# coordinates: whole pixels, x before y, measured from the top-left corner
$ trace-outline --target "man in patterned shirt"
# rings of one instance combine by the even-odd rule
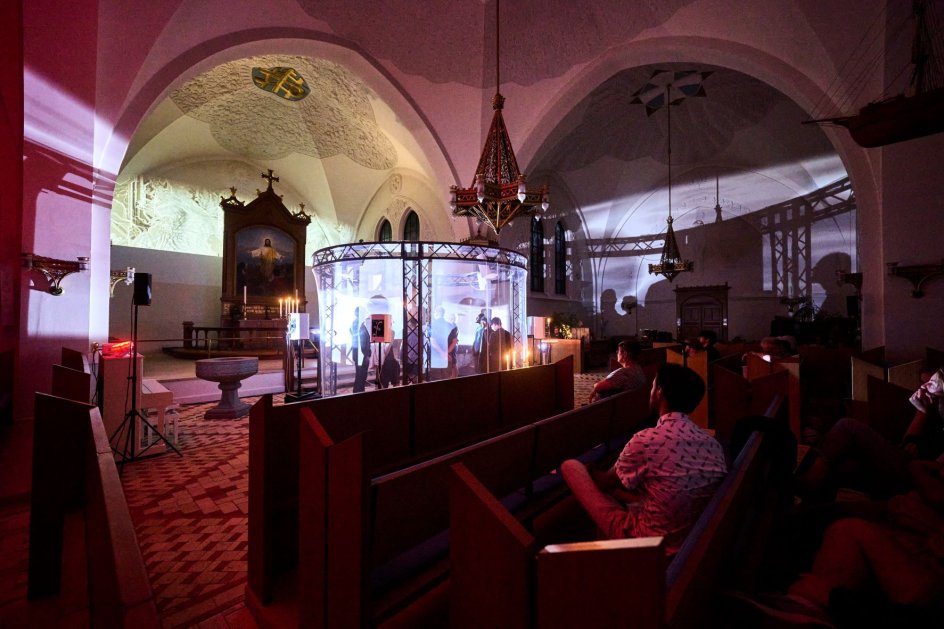
[[[723,448],[714,438],[691,422],[687,414],[697,407],[705,392],[705,384],[695,372],[680,365],[666,364],[659,369],[651,390],[650,407],[661,415],[656,426],[639,432],[627,443],[613,467],[606,471],[591,470],[577,460],[566,460],[561,469],[564,478],[575,497],[603,534],[610,539],[630,537],[664,536],[667,555],[674,555],[727,471]]]
[[[617,353],[617,360],[621,367],[608,374],[603,380],[595,384],[587,402],[592,403],[598,399],[611,396],[624,391],[633,391],[647,385],[647,378],[642,367],[638,362],[641,351],[641,347],[638,343],[623,341],[618,344]]]

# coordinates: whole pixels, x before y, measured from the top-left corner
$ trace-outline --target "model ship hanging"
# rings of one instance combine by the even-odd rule
[[[547,210],[549,203],[548,188],[547,184],[536,190],[527,188],[524,174],[520,172],[502,115],[504,98],[500,93],[500,62],[499,1],[496,0],[496,92],[492,100],[494,115],[477,168],[472,187],[460,189],[457,185],[450,186],[450,208],[455,216],[473,217],[493,230],[497,236],[503,227],[520,215],[530,215]]]
[[[944,52],[940,30],[942,3],[925,0],[914,0],[913,5],[913,15],[915,23],[915,32],[912,48],[911,62],[913,66],[908,94],[901,94],[870,103],[854,115],[810,120],[804,122],[846,127],[855,142],[865,148],[878,147],[934,134],[944,131]]]
[[[688,70],[684,71],[668,71],[656,70],[650,77],[649,81],[633,95],[632,104],[645,104],[647,117],[664,107],[667,113],[668,208],[667,229],[662,253],[659,264],[649,264],[649,274],[662,275],[671,283],[679,273],[694,271],[694,262],[683,258],[679,249],[673,226],[672,209],[672,174],[671,107],[680,105],[686,98],[707,96],[702,83],[713,72]]]

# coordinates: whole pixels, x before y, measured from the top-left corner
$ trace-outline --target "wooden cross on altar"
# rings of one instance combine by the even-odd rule
[[[271,191],[273,181],[278,182],[280,181],[279,177],[273,176],[273,172],[272,169],[268,169],[268,174],[261,174],[261,177],[268,180],[268,187]]]

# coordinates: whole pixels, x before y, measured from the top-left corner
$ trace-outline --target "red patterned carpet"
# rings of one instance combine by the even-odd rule
[[[232,420],[203,420],[203,414],[213,403],[182,407],[178,424],[178,436],[182,458],[170,451],[159,457],[135,461],[125,466],[122,479],[129,506],[156,599],[165,627],[189,626],[195,624],[218,627],[255,626],[242,604],[246,573],[248,498],[248,417]]]

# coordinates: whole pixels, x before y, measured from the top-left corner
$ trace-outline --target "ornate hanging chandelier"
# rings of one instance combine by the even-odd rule
[[[668,181],[668,196],[669,200],[668,207],[667,230],[663,249],[659,264],[649,264],[649,273],[662,275],[671,283],[680,272],[691,272],[694,268],[694,262],[683,259],[679,250],[673,227],[672,209],[671,138],[671,109],[672,103],[669,99],[669,84],[666,88],[667,129]]]
[[[538,190],[528,190],[525,181],[525,175],[520,172],[502,115],[504,97],[499,93],[500,77],[499,48],[500,44],[499,23],[499,1],[496,0],[496,93],[492,100],[494,114],[472,185],[468,188],[460,188],[456,185],[450,186],[450,208],[455,216],[473,217],[490,227],[497,235],[503,227],[520,215],[531,215],[548,209],[548,188],[546,184]]]

